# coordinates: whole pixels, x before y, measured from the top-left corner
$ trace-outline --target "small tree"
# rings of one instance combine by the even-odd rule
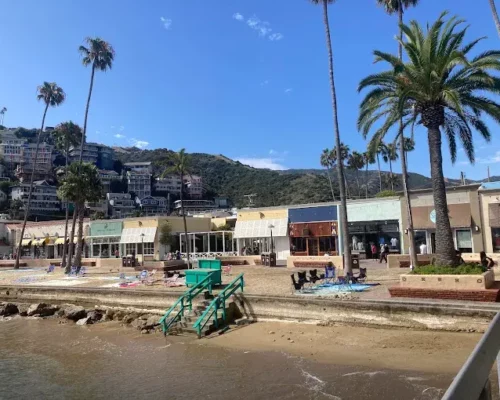
[[[363,168],[365,166],[363,154],[355,151],[349,155],[347,164],[349,169],[355,171],[356,179],[358,190],[358,197],[361,197],[361,187],[359,177],[359,170]]]
[[[159,226],[161,227],[160,228],[159,243],[164,246],[172,246],[174,243],[174,237],[172,234],[172,228],[170,222],[166,222]]]

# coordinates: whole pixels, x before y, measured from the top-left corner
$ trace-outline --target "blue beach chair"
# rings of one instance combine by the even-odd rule
[[[84,276],[86,273],[86,267],[81,267],[79,272],[78,275],[79,276]]]
[[[335,283],[336,278],[335,269],[335,268],[332,263],[329,263],[329,265],[325,267],[325,274],[324,283]]]
[[[77,273],[77,268],[76,266],[72,266],[70,272],[70,276],[75,275],[76,277]]]
[[[51,273],[54,272],[55,266],[51,264],[46,271],[47,273]]]

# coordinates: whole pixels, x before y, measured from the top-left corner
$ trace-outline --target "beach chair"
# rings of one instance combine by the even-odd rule
[[[335,271],[335,267],[333,266],[326,266],[325,269],[325,277],[324,279],[325,283],[335,283],[336,277]]]
[[[298,278],[298,283],[304,287],[306,286],[304,285],[311,283],[311,281],[307,279],[306,273],[305,271],[303,272],[297,272]]]
[[[224,275],[231,275],[231,271],[232,267],[229,265],[225,266],[223,266],[222,269]]]
[[[51,273],[54,272],[55,266],[51,264],[46,271],[47,273]]]
[[[352,274],[347,272],[344,276],[341,277],[340,275],[337,279],[337,280],[336,284],[340,286],[346,291],[353,291],[353,289],[351,285],[351,281],[353,281],[353,277]]]
[[[303,286],[303,282],[301,285],[301,283],[296,281],[295,276],[296,275],[292,274],[291,275],[292,284],[294,291],[301,290]]]
[[[123,272],[119,274],[119,279],[123,281],[126,280],[126,274]]]
[[[360,270],[359,274],[356,278],[356,282],[359,283],[365,283],[365,282],[367,278],[367,269],[365,268],[360,268]]]
[[[147,280],[148,276],[148,272],[147,270],[143,270],[142,272],[141,270],[141,273],[139,277],[139,281],[140,279],[141,283],[143,283]]]
[[[85,276],[86,272],[86,267],[82,266],[80,269],[79,273],[78,271],[78,276],[82,277]]]
[[[317,269],[314,269],[309,271],[310,277],[309,279],[313,284],[322,279],[322,278],[317,275]]]
[[[75,275],[76,277],[77,273],[77,268],[76,266],[72,266],[70,272],[70,276]]]
[[[179,280],[180,275],[178,274],[174,274],[173,276],[165,279],[164,282],[165,286],[170,287],[175,287],[182,286],[182,284]]]

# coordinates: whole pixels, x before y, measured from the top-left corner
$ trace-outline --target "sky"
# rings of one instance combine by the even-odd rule
[[[70,120],[82,125],[90,78],[90,69],[82,66],[78,48],[88,36],[98,36],[111,43],[117,53],[112,71],[96,73],[88,124],[88,140],[119,146],[135,146],[146,149],[163,148],[224,155],[253,166],[274,169],[319,168],[319,155],[323,149],[333,147],[334,141],[325,36],[321,7],[312,5],[308,0],[224,0],[202,1],[149,0],[145,2],[129,0],[93,0],[79,1],[57,0],[3,0],[0,30],[1,66],[0,73],[0,106],[8,109],[3,123],[7,126],[39,127],[44,106],[36,101],[36,87],[46,81],[55,82],[65,90],[68,98],[62,106],[48,111],[47,126]],[[341,139],[353,150],[364,151],[367,144],[355,127],[362,95],[357,92],[358,81],[383,67],[373,64],[373,49],[396,52],[397,17],[386,15],[374,0],[339,0],[329,8],[338,100]],[[500,48],[500,40],[496,32],[487,0],[421,0],[420,5],[406,13],[405,19],[415,19],[423,23],[433,22],[444,9],[465,19],[470,25],[468,39],[487,36],[477,50]],[[470,165],[460,149],[456,164],[452,166],[446,141],[443,146],[445,177],[458,178],[463,170],[469,179],[486,178],[488,165],[492,175],[500,175],[500,129],[489,123],[494,138],[487,144],[476,134],[476,165]],[[425,129],[416,130],[416,149],[409,157],[409,170],[429,176],[430,172]],[[401,170],[397,162],[393,170]]]

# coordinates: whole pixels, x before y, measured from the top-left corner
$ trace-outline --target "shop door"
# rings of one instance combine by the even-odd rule
[[[319,246],[318,239],[308,239],[308,255],[311,256],[318,256],[319,254]]]
[[[436,245],[436,234],[435,232],[431,232],[430,236],[431,238],[431,253],[435,254],[433,253],[437,252],[435,251]]]

